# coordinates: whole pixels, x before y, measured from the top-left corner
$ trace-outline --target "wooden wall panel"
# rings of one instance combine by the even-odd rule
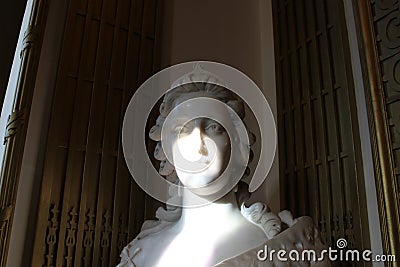
[[[361,152],[350,58],[343,7],[341,0],[296,0],[280,1],[274,0],[273,4],[275,35],[277,84],[279,150],[283,208],[293,211],[296,216],[311,215],[319,225],[322,237],[326,243],[334,246],[339,238],[344,238],[348,241],[349,247],[361,249],[369,246],[368,230]]]
[[[32,266],[113,266],[117,264],[121,250],[138,232],[146,214],[146,204],[151,202],[131,178],[124,161],[121,145],[121,130],[124,113],[129,100],[140,84],[152,74],[155,68],[153,58],[156,36],[157,0],[70,0],[53,103],[42,182],[41,195]]]

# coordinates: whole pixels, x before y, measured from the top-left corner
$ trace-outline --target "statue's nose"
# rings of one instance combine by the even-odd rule
[[[203,138],[204,138],[202,129],[199,127],[195,127],[190,135],[191,142],[193,142],[194,148],[195,148],[197,153],[201,155],[206,156],[208,155],[208,151]]]
[[[192,162],[195,162],[201,159],[202,155],[202,146],[204,146],[200,130],[198,127],[194,127],[189,134],[186,135],[179,138],[179,140],[178,144],[180,152],[185,159]]]

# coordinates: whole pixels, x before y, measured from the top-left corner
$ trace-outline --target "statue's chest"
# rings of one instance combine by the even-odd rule
[[[194,267],[208,267],[217,264],[216,259],[216,254],[218,250],[213,242],[207,238],[198,236],[194,237],[180,236],[178,235],[173,237],[166,235],[162,236],[156,236],[152,237],[150,236],[138,242],[135,246],[140,247],[140,252],[135,259],[135,264],[139,267],[185,267],[189,266]]]

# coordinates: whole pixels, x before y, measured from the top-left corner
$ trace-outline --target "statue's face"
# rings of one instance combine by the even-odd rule
[[[179,178],[183,185],[189,187],[202,187],[207,185],[216,179],[222,174],[226,167],[230,158],[231,146],[229,136],[225,129],[217,121],[207,118],[201,117],[188,121],[178,117],[170,132],[179,133],[177,141],[173,144],[172,151],[173,159],[176,171]],[[183,94],[175,102],[175,106],[192,97],[201,96],[205,96],[204,93],[196,93]],[[221,110],[221,106],[211,104],[204,108],[213,110],[213,112],[226,113],[225,120],[231,120],[226,110]]]

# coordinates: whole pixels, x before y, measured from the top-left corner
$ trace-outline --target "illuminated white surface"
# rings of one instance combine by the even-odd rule
[[[201,135],[200,130],[199,128],[195,128],[190,134],[186,136],[182,136],[178,141],[178,147],[180,152],[185,159],[191,162],[199,161],[202,157],[202,153],[201,150],[203,143],[201,139]]]
[[[226,259],[239,255],[249,249],[264,243],[267,239],[262,230],[245,219],[241,214],[234,202],[234,194],[230,193],[219,203],[215,203],[199,208],[187,208],[183,209],[180,219],[169,227],[145,239],[138,241],[137,246],[142,248],[143,254],[142,258],[138,258],[137,266],[155,266],[159,267],[180,266],[206,267],[213,266]]]

